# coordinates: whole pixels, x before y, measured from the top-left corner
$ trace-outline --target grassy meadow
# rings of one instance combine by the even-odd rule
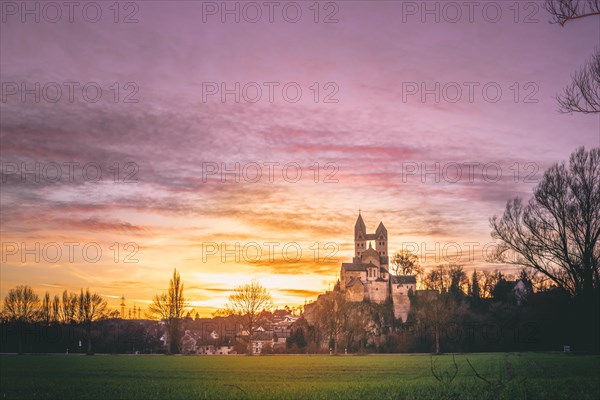
[[[457,371],[455,378],[450,380],[455,370],[452,355],[434,357],[436,374],[441,382],[432,375],[430,355],[334,356],[203,356],[98,355],[94,356],[66,355],[0,355],[1,382],[0,399],[279,399],[537,399],[600,399],[600,357],[541,353],[491,353],[482,354],[455,355]],[[471,362],[479,378],[467,362],[467,358]]]

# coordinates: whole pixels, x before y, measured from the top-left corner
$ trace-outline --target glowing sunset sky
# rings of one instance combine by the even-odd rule
[[[502,16],[497,23],[488,22],[476,8],[473,23],[465,15],[457,24],[404,13],[400,2],[338,2],[337,23],[315,23],[308,3],[302,3],[302,19],[290,24],[276,10],[273,22],[220,22],[220,15],[202,15],[202,2],[158,2],[140,2],[135,24],[114,23],[109,3],[103,3],[104,17],[96,24],[81,19],[22,23],[19,16],[8,15],[0,26],[2,98],[1,109],[2,170],[1,213],[2,255],[0,296],[18,284],[30,284],[39,293],[90,288],[108,297],[113,308],[123,293],[131,304],[143,305],[166,287],[173,268],[179,269],[194,307],[205,316],[222,305],[232,287],[256,278],[272,292],[276,305],[296,305],[312,299],[335,281],[341,262],[353,256],[353,226],[360,207],[369,233],[383,220],[389,232],[391,253],[407,243],[417,243],[425,265],[448,261],[422,250],[457,242],[466,253],[465,243],[480,243],[473,260],[461,260],[468,268],[496,268],[483,262],[480,248],[490,241],[488,218],[502,212],[507,199],[517,195],[527,197],[546,166],[567,158],[577,146],[599,146],[600,124],[598,116],[559,114],[554,98],[600,43],[600,18],[581,19],[562,27],[548,23],[549,15],[541,8],[533,15],[538,23],[521,22],[531,10],[522,10],[517,24],[509,2],[502,2]],[[33,88],[36,83],[59,82],[64,94],[57,103],[11,94],[6,82]],[[262,97],[254,103],[244,100],[255,95],[252,84],[236,104],[235,96],[206,95],[211,81],[232,88],[254,82],[262,88]],[[51,162],[62,166],[63,177],[55,183],[42,174],[38,183],[28,174],[24,183],[10,168],[23,162],[31,171],[37,164],[52,177]],[[94,81],[103,88],[103,97],[95,103],[82,99],[80,87]],[[250,251],[237,262],[233,253],[205,256],[212,243]],[[436,103],[435,95],[407,94],[423,82],[431,89],[437,82],[448,91]],[[21,245],[54,251],[49,244],[58,243],[63,255],[53,262],[53,254],[23,254]],[[245,172],[237,183],[231,173],[225,182],[210,168],[234,168],[236,162]],[[303,90],[300,101],[285,101],[280,88],[291,82]],[[99,262],[82,259],[82,247],[88,244],[103,251]],[[82,166],[101,166],[102,180],[82,179]],[[71,103],[64,82],[81,82]],[[123,248],[128,242],[139,248],[132,264],[123,261],[133,247]],[[417,169],[434,169],[439,162],[441,172],[424,176]],[[265,243],[279,242],[270,261]],[[269,102],[267,82],[276,82],[273,101]],[[122,102],[135,86],[137,103]],[[262,246],[263,256],[254,263],[255,249],[251,242]],[[76,163],[72,182],[63,163]],[[322,101],[336,89],[337,104]],[[488,100],[499,86],[503,95],[495,102]],[[114,82],[120,83],[119,101],[114,103]],[[296,257],[293,246],[282,247],[297,242],[303,257]],[[67,243],[78,243],[71,261]],[[255,180],[256,164],[262,166],[263,177]],[[462,96],[454,102],[456,85],[462,88]],[[463,175],[456,180],[456,165],[461,165]],[[301,166],[302,176],[295,181],[296,166]],[[314,100],[316,81],[320,90],[317,104]],[[119,179],[114,180],[114,166],[119,164]],[[481,89],[490,86],[487,101]],[[130,172],[135,182],[123,182]],[[470,102],[468,84],[475,88]],[[335,249],[332,259],[323,259]]]

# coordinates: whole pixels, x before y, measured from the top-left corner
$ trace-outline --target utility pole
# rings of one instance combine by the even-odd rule
[[[125,317],[125,308],[126,304],[125,303],[125,298],[123,294],[121,300],[121,302],[120,307],[121,305],[121,318],[124,319]]]

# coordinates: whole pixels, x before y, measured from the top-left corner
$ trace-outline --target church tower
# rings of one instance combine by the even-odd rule
[[[360,259],[361,255],[366,249],[366,239],[367,241],[366,227],[359,210],[359,215],[355,224],[355,233],[354,237],[355,241],[355,258]]]
[[[381,221],[378,227],[377,227],[375,235],[376,245],[376,250],[380,257],[382,266],[388,269],[388,236],[387,230]]]
[[[365,301],[378,304],[383,304],[390,300],[393,307],[394,318],[406,321],[410,311],[410,301],[409,294],[412,289],[414,293],[416,286],[416,276],[398,276],[389,273],[388,233],[383,223],[379,223],[374,233],[368,233],[359,209],[359,214],[355,224],[354,231],[355,254],[351,262],[342,263],[341,268],[339,289],[349,302],[356,303]]]

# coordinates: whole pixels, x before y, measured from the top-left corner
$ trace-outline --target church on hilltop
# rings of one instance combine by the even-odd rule
[[[329,291],[318,296],[317,301],[304,305],[304,316],[310,325],[315,322],[317,306],[338,291],[342,293],[347,302],[366,302],[380,304],[388,302],[393,306],[394,317],[406,323],[410,310],[410,291],[416,294],[416,276],[400,276],[392,274],[389,269],[390,257],[388,251],[388,232],[381,221],[374,233],[368,233],[360,211],[354,229],[354,255],[352,262],[342,263],[339,282],[334,291]]]
[[[416,292],[416,276],[401,276],[393,275],[389,270],[388,232],[381,221],[374,233],[368,233],[360,211],[354,228],[354,256],[351,263],[342,263],[340,275],[340,290],[344,293],[347,300],[351,302],[361,302],[366,301],[376,303],[384,303],[391,300],[395,318],[401,318],[405,323],[410,309],[409,291]]]

